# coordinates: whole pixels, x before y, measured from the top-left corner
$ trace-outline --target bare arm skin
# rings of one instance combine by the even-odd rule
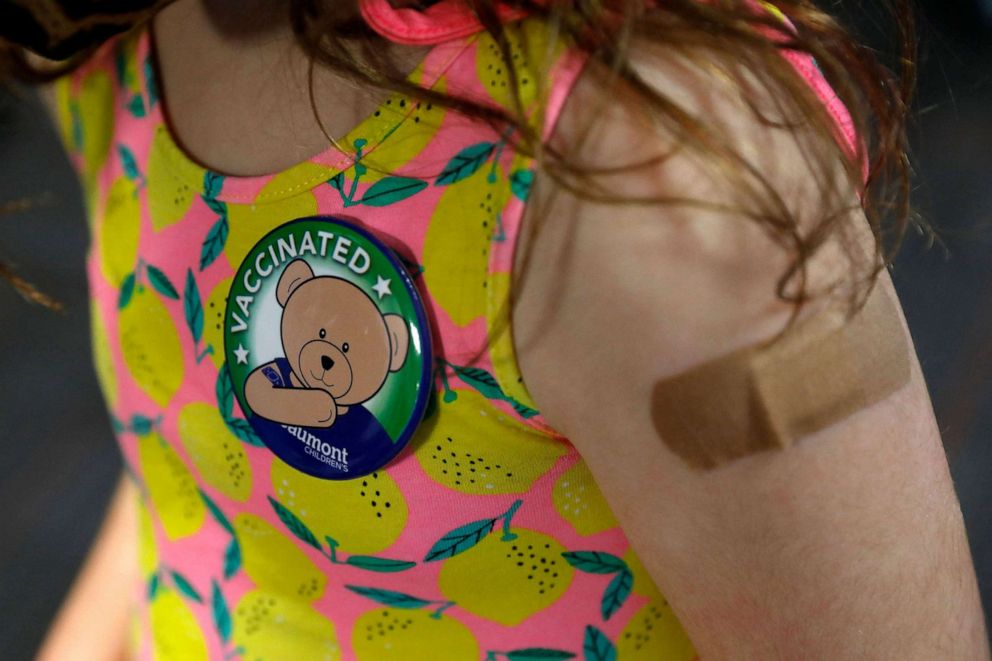
[[[909,384],[876,404],[805,438],[789,450],[756,454],[708,472],[691,469],[663,445],[652,423],[649,398],[657,381],[775,334],[787,319],[788,307],[775,298],[775,281],[786,265],[783,252],[746,218],[682,207],[600,205],[581,200],[541,179],[534,208],[546,219],[514,307],[513,327],[522,373],[539,408],[580,450],[643,561],[676,612],[703,659],[989,659],[989,654],[974,572],[961,515],[925,385],[914,352]],[[687,108],[721,123],[791,204],[809,204],[813,182],[802,152],[787,131],[760,125],[714,76],[663,57],[641,66],[648,82],[676,95]],[[608,94],[588,80],[580,81],[557,129],[559,138],[572,141],[586,118],[597,116],[596,130],[582,151],[585,162],[609,167],[656,155],[665,145],[631,98]],[[680,153],[662,165],[601,178],[610,191],[623,195],[689,195],[712,201],[734,203],[701,165]],[[839,266],[828,254],[813,267],[819,276]],[[892,291],[885,273],[878,284]]]
[[[135,587],[139,572],[137,564],[137,519],[135,486],[123,475],[108,508],[106,517],[84,564],[57,615],[38,654],[38,661],[118,661],[127,658],[126,627],[128,616],[129,597]]]

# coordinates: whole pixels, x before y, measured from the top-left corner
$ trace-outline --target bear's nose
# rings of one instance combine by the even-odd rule
[[[322,368],[326,371],[331,369],[334,365],[334,361],[330,357],[326,355],[321,355],[321,362]]]

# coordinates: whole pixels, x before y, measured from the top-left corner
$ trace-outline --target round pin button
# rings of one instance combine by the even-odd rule
[[[234,392],[252,430],[281,460],[303,472],[324,479],[346,479],[363,476],[384,467],[406,446],[423,417],[430,394],[433,361],[428,322],[420,297],[400,259],[370,232],[334,216],[315,216],[294,220],[271,231],[251,249],[233,277],[224,318],[225,357]]]

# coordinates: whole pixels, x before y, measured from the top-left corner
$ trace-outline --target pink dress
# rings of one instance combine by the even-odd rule
[[[208,171],[178,148],[163,117],[147,29],[106,44],[91,61],[57,85],[64,139],[83,182],[93,234],[89,261],[94,359],[128,472],[141,491],[141,583],[134,592],[133,650],[136,658],[179,659],[545,660],[550,659],[690,660],[696,654],[667,602],[640,563],[576,449],[545,423],[520,378],[504,309],[515,245],[535,166],[508,146],[509,135],[445,109],[394,94],[334,147],[280,173],[240,178]],[[283,462],[260,440],[231,386],[230,353],[224,351],[227,301],[238,268],[270,231],[315,213],[350,217],[400,255],[430,318],[434,351],[433,400],[409,446],[384,468],[351,480],[319,480]],[[365,18],[387,38],[433,46],[411,78],[420,85],[505,106],[511,103],[508,77],[494,43],[465,12],[444,1],[422,12],[391,8],[385,0],[364,1]],[[552,44],[541,21],[506,15],[521,99],[547,136],[582,64],[563,44]],[[811,64],[798,62],[829,103],[831,97]],[[539,76],[546,53],[554,59],[548,77]]]

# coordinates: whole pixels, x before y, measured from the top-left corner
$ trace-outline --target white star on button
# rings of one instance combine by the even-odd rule
[[[243,345],[239,343],[238,348],[233,351],[235,355],[237,360],[237,364],[247,364],[247,360],[249,351],[243,347]]]
[[[378,294],[379,301],[386,295],[391,295],[390,284],[390,279],[385,279],[378,275],[376,275],[377,281],[375,285],[371,288]]]

